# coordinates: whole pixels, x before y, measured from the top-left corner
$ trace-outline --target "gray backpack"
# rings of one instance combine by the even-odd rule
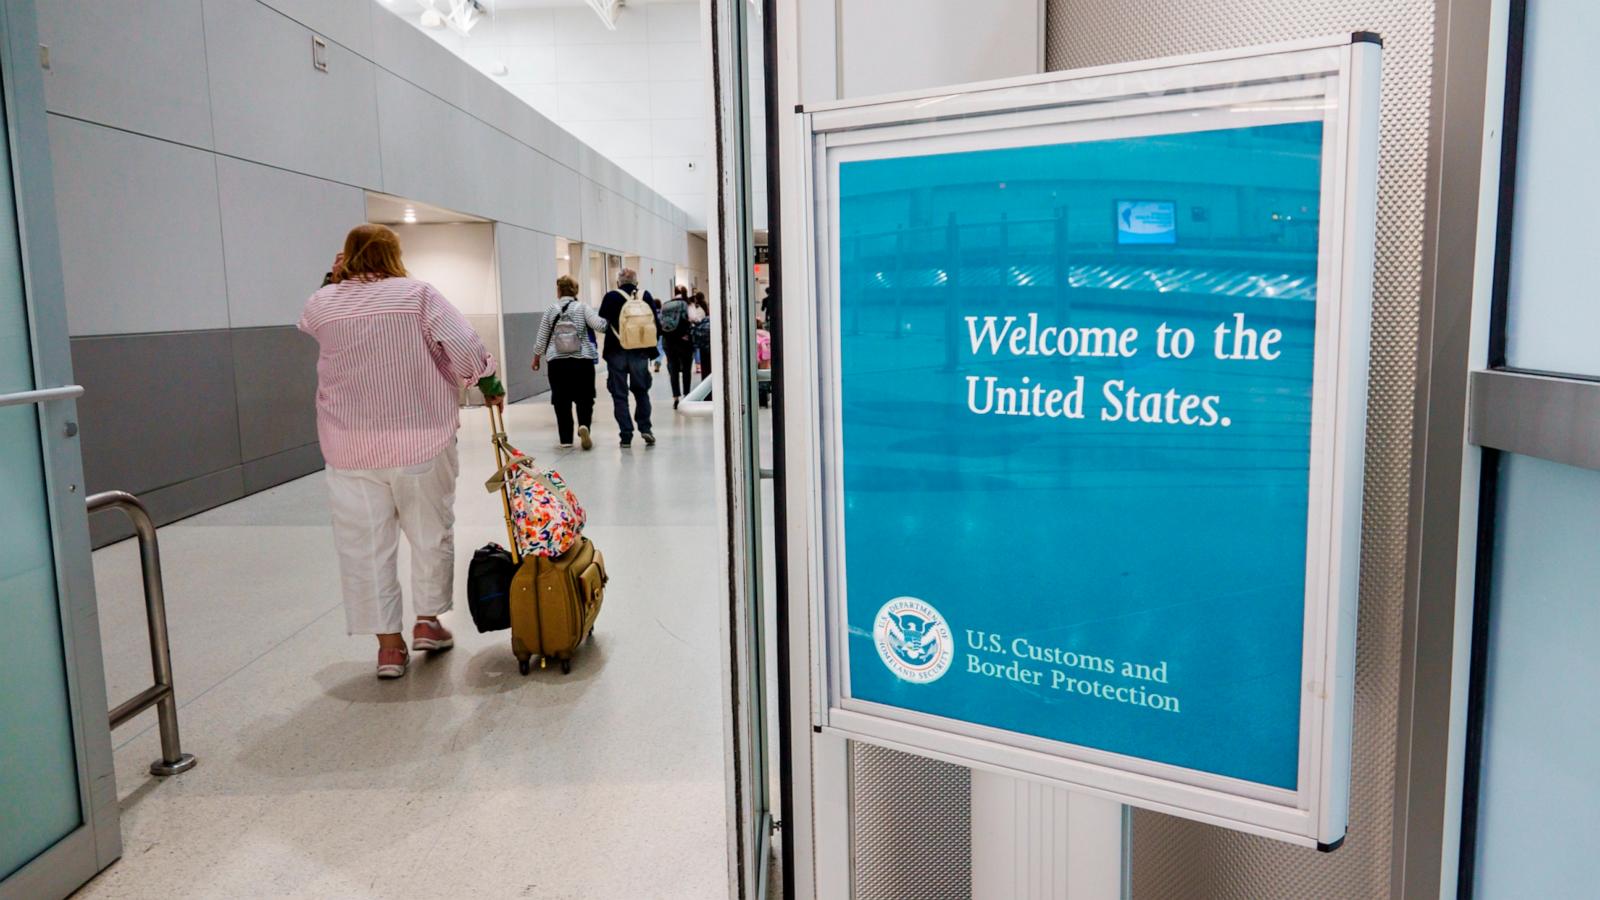
[[[569,299],[560,309],[549,339],[549,346],[556,354],[565,355],[580,354],[586,341],[582,329],[567,317],[567,311],[575,299]]]

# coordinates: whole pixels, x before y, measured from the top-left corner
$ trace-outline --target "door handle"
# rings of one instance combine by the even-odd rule
[[[0,407],[5,407],[36,404],[59,400],[74,399],[83,395],[86,390],[80,385],[67,385],[58,387],[41,389],[5,394],[0,394]]]

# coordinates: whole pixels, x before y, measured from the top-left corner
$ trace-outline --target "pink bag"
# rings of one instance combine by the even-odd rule
[[[757,364],[759,369],[770,369],[772,356],[770,333],[764,329],[756,329]]]

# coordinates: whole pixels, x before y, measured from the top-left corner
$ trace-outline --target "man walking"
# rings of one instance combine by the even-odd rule
[[[607,386],[612,398],[622,449],[631,447],[635,426],[649,447],[656,443],[651,426],[651,403],[649,395],[652,379],[650,364],[657,354],[658,318],[648,293],[638,290],[636,271],[624,267],[618,275],[618,289],[608,292],[602,300],[599,313],[606,323],[606,339],[603,354],[608,369]],[[634,399],[634,411],[630,414],[628,397],[630,391]]]

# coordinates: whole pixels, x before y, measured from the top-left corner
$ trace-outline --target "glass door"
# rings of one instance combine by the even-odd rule
[[[1478,565],[1474,604],[1458,887],[1461,898],[1595,897],[1600,863],[1592,839],[1600,824],[1600,760],[1594,749],[1600,738],[1600,559],[1594,551],[1600,526],[1600,360],[1594,337],[1600,326],[1600,307],[1587,284],[1600,237],[1577,217],[1600,201],[1600,186],[1592,176],[1592,148],[1600,136],[1600,109],[1586,100],[1573,101],[1572,87],[1594,82],[1593,46],[1600,37],[1600,12],[1593,5],[1513,1],[1509,3],[1496,255],[1488,338],[1488,368],[1473,374],[1470,436],[1483,450],[1480,484]]]
[[[771,500],[783,490],[767,482],[781,466],[781,454],[771,453],[774,334],[767,331],[757,284],[757,247],[767,229],[766,135],[764,121],[762,8],[748,0],[714,0],[704,8],[710,25],[716,144],[715,202],[710,231],[712,315],[716,421],[722,458],[719,462],[731,573],[729,619],[730,732],[733,895],[738,900],[760,900],[780,894],[783,871],[774,848],[782,848],[782,826],[770,750],[768,662],[768,620],[780,615],[782,601],[773,587],[781,581],[766,550],[781,524],[781,509]]]
[[[37,43],[31,2],[8,0],[0,8],[0,133],[0,170],[10,176],[0,188],[0,473],[0,511],[4,537],[0,542],[0,614],[7,630],[7,649],[0,657],[0,899],[65,897],[121,853],[100,648],[93,613],[93,586],[73,397],[82,392],[71,381],[38,65],[29,65]]]

